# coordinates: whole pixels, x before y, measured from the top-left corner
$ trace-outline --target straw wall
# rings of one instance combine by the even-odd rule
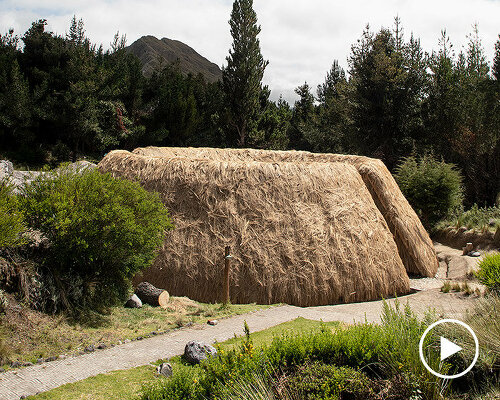
[[[134,149],[134,153],[154,157],[163,157],[184,156],[192,158],[226,161],[235,160],[246,161],[251,160],[267,162],[338,162],[347,163],[355,166],[362,177],[376,204],[386,221],[394,237],[401,258],[409,274],[432,277],[437,273],[438,263],[432,242],[429,236],[418,217],[400,190],[392,175],[380,160],[360,156],[312,153],[300,151],[272,151],[248,149],[180,148],[152,147]]]
[[[306,306],[370,300],[409,292],[409,280],[391,233],[384,218],[376,206],[357,169],[348,163],[264,162],[250,161],[249,153],[239,161],[237,157],[228,157],[224,150],[207,151],[206,156],[185,152],[178,157],[174,151],[150,156],[120,151],[112,151],[99,163],[99,168],[115,175],[137,180],[146,188],[160,193],[173,218],[176,228],[166,235],[165,242],[153,265],[141,278],[167,290],[174,295],[184,295],[197,300],[211,302],[220,301],[222,294],[222,279],[224,247],[230,244],[232,251],[231,300],[236,303],[285,303]],[[273,161],[270,152],[261,152],[262,157]],[[223,155],[215,157],[217,151]]]

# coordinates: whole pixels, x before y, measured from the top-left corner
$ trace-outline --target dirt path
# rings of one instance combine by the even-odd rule
[[[64,384],[78,381],[88,377],[115,370],[127,369],[148,364],[159,359],[182,354],[186,343],[191,340],[196,340],[208,342],[223,341],[233,337],[235,333],[239,335],[243,333],[243,324],[246,319],[252,333],[301,317],[314,320],[351,322],[379,322],[383,301],[370,302],[303,308],[285,305],[222,320],[215,326],[197,325],[167,334],[129,343],[83,355],[6,372],[0,375],[0,400],[9,400],[50,390]],[[436,287],[399,298],[402,303],[409,302],[413,310],[420,314],[430,307],[447,316],[460,318],[468,307],[472,305],[473,300],[463,298],[459,295],[441,293]]]

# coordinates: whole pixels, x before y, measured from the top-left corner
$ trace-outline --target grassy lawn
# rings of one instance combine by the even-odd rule
[[[116,371],[96,376],[71,384],[67,384],[53,390],[34,396],[29,397],[30,399],[45,400],[74,400],[78,399],[93,400],[122,400],[135,399],[140,390],[142,385],[158,379],[163,379],[155,376],[155,368],[152,366],[145,366],[126,370]],[[252,339],[256,347],[271,341],[274,336],[280,336],[286,333],[302,332],[310,330],[317,329],[321,326],[321,322],[299,318],[292,321],[281,324],[263,331],[252,333]],[[222,349],[229,349],[241,343],[243,337],[237,337],[219,344]],[[169,361],[173,366],[175,371],[176,365],[180,364],[180,357],[175,357]],[[340,325],[338,322],[327,322],[324,326],[334,329]]]
[[[9,360],[15,360],[35,362],[39,358],[44,358],[66,354],[70,355],[83,351],[87,346],[103,344],[109,346],[125,340],[147,335],[153,332],[162,332],[184,326],[189,323],[205,322],[210,318],[222,318],[270,307],[271,306],[250,304],[244,305],[230,305],[226,307],[219,304],[209,304],[199,303],[186,298],[172,297],[168,308],[153,307],[146,305],[139,309],[129,309],[122,307],[114,307],[109,315],[90,319],[84,323],[73,323],[62,316],[49,316],[18,305],[12,301],[5,314],[0,316],[0,338],[3,342],[3,348],[8,354]]]

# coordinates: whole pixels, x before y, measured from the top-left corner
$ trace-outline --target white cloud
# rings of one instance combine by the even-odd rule
[[[335,58],[345,69],[351,45],[359,38],[367,22],[373,32],[383,27],[392,27],[394,16],[399,15],[407,37],[413,32],[421,41],[425,51],[436,49],[441,29],[446,28],[458,52],[466,43],[466,35],[471,32],[473,23],[477,22],[488,60],[492,59],[495,43],[500,32],[498,17],[500,13],[500,2],[492,0],[422,0],[418,1],[402,0],[353,0],[349,1],[325,0],[293,1],[289,0],[254,0],[254,4],[262,29],[260,39],[263,56],[271,62],[266,70],[265,81],[273,91],[272,97],[276,99],[281,92],[288,101],[294,100],[293,90],[306,80],[314,89],[323,79]],[[116,31],[127,34],[129,44],[144,34],[181,40],[218,65],[223,65],[231,43],[228,23],[232,1],[228,0],[144,0],[139,2],[130,0],[66,0],[61,7],[60,0],[37,1],[31,0],[3,0],[0,22],[0,33],[12,27],[21,35],[35,19],[44,18],[48,20],[50,30],[62,34],[67,31],[70,19],[74,14],[84,19],[87,32],[92,41],[108,47]]]

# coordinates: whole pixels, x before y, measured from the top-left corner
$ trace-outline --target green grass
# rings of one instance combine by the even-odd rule
[[[274,337],[278,337],[292,333],[299,333],[303,334],[309,332],[316,331],[323,326],[333,330],[341,326],[341,323],[336,321],[332,322],[325,322],[310,320],[301,317],[291,320],[262,331],[251,333],[252,340],[255,347],[260,347],[265,344],[269,344],[273,339]],[[222,349],[226,351],[233,349],[235,349],[242,344],[245,338],[242,327],[241,336],[233,338],[219,344]]]
[[[97,375],[78,382],[64,385],[50,391],[42,393],[38,395],[28,397],[29,399],[46,400],[111,400],[119,400],[136,399],[140,393],[143,383],[154,379],[155,368],[152,366],[144,366],[126,370],[114,371],[109,373]]]
[[[164,380],[156,376],[154,366],[145,366],[125,370],[115,371],[89,378],[75,383],[67,384],[47,392],[28,398],[40,400],[91,400],[135,400],[143,384]],[[257,346],[270,343],[274,337],[289,333],[301,333],[320,328],[322,322],[298,318],[292,321],[286,322],[263,331],[252,333],[252,339]],[[226,351],[241,345],[244,335],[221,343],[220,347]],[[228,313],[232,309],[242,312],[257,307],[254,305],[231,305],[227,311]],[[180,357],[174,357],[168,361],[174,366],[174,371],[183,367]],[[328,322],[323,325],[331,329],[341,326],[339,322]],[[167,360],[159,360],[154,364],[158,364]],[[213,308],[217,310],[217,306],[210,306],[209,310]]]

